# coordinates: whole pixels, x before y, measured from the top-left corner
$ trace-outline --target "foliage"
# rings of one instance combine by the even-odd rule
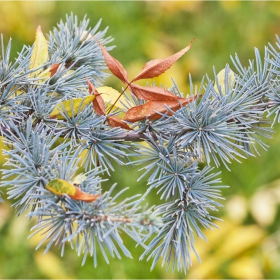
[[[29,210],[29,217],[38,217],[33,234],[42,233],[44,237],[38,246],[47,240],[46,252],[53,244],[60,247],[63,255],[67,242],[83,257],[83,264],[89,255],[97,266],[96,249],[100,249],[105,259],[109,263],[108,255],[121,257],[119,251],[130,257],[130,253],[123,243],[121,231],[125,233],[145,249],[142,257],[154,258],[152,268],[160,258],[174,269],[186,271],[192,263],[190,256],[191,251],[197,252],[194,247],[195,235],[206,240],[202,228],[215,228],[213,212],[220,206],[220,181],[209,166],[213,163],[218,167],[221,163],[229,168],[230,161],[255,155],[258,151],[256,145],[266,148],[259,136],[271,137],[272,132],[269,122],[264,119],[266,112],[277,120],[279,113],[278,79],[279,67],[278,51],[272,47],[266,48],[263,63],[259,51],[255,51],[255,61],[251,61],[248,67],[243,67],[237,56],[232,59],[236,70],[233,82],[230,68],[226,66],[221,80],[214,70],[215,82],[206,77],[198,89],[194,87],[190,78],[190,93],[186,97],[175,84],[169,89],[157,86],[142,86],[135,84],[136,80],[156,77],[164,72],[189,49],[190,45],[166,59],[159,59],[148,62],[136,77],[129,82],[127,72],[120,62],[108,53],[110,38],[104,38],[105,32],[97,32],[99,24],[93,29],[88,28],[88,21],[85,17],[80,23],[72,14],[52,32],[46,40],[39,27],[36,32],[36,39],[33,47],[24,47],[14,64],[9,63],[10,41],[5,53],[2,40],[1,82],[1,100],[0,115],[1,133],[10,149],[5,152],[8,168],[3,170],[2,187],[8,187],[9,199],[13,199],[18,215]],[[126,198],[121,203],[119,197],[124,191],[113,196],[114,186],[105,192],[102,187],[103,180],[114,171],[113,162],[130,167],[141,163],[144,171],[140,178],[148,177],[147,183],[149,187],[145,195]],[[102,86],[107,75],[104,71],[106,63],[111,72],[126,85],[114,102],[104,102],[101,91],[96,86]],[[150,191],[157,188],[163,203],[151,208],[141,206],[144,199]],[[76,181],[76,174],[81,165],[85,169],[80,181]],[[201,170],[199,164],[204,160],[208,166]],[[122,107],[116,106],[119,97],[123,99]],[[118,91],[106,91],[109,96]]]

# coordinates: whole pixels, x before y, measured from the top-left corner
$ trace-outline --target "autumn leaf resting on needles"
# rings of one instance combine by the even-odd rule
[[[144,105],[135,106],[131,108],[127,111],[125,115],[124,120],[130,122],[134,122],[142,120],[145,120],[148,115],[150,120],[153,120],[159,119],[165,114],[172,115],[174,111],[178,110],[181,106],[185,106],[189,103],[193,101],[196,97],[191,97],[189,98],[178,98],[178,100],[170,101],[149,101],[143,104]]]
[[[131,129],[126,122],[135,122],[147,119],[147,117],[152,120],[159,119],[162,115],[167,113],[170,115],[181,107],[186,105],[194,100],[196,96],[189,98],[183,98],[178,96],[164,88],[155,86],[141,86],[134,83],[136,81],[143,79],[154,78],[162,74],[167,70],[181,57],[189,50],[194,39],[193,39],[188,46],[176,53],[166,58],[152,60],[146,63],[138,75],[129,82],[129,80],[127,72],[121,63],[111,55],[108,52],[102,44],[98,42],[107,65],[111,72],[127,86],[124,89],[121,93],[109,87],[102,87],[102,93],[97,89],[89,79],[85,78],[88,88],[89,95],[94,96],[91,101],[92,101],[94,111],[99,115],[107,116],[106,120],[111,127],[120,127],[129,130]],[[126,89],[129,89],[133,95],[139,99],[147,101],[144,104],[127,109],[123,119],[119,116],[115,116],[109,115],[111,111],[119,101]],[[106,92],[114,101],[106,114],[105,102],[102,96]],[[51,74],[53,76],[59,65],[51,65]],[[59,116],[58,111],[57,114],[52,113],[51,118]],[[78,104],[78,100],[75,100],[75,104]],[[115,94],[119,96],[111,96]]]
[[[139,74],[133,79],[129,82],[126,70],[119,61],[109,54],[107,50],[104,48],[100,42],[98,42],[107,65],[110,71],[117,77],[126,84],[130,84],[136,81],[141,79],[154,78],[162,74],[167,70],[182,56],[189,50],[194,40],[193,38],[188,46],[175,54],[166,58],[152,60],[146,63]]]
[[[111,127],[120,127],[124,129],[131,130],[133,129],[129,127],[129,125],[124,122],[123,121],[120,117],[116,116],[108,116],[106,119],[108,123]]]
[[[137,97],[137,98],[148,101],[142,105],[141,105],[130,108],[126,113],[124,117],[124,121],[134,122],[144,120],[148,117],[151,119],[157,119],[161,117],[161,115],[167,112],[169,107],[171,109],[170,113],[179,109],[182,105],[184,106],[193,101],[195,97],[193,98],[182,98],[163,88],[154,86],[141,86],[133,83],[141,79],[154,78],[162,74],[167,70],[182,56],[189,50],[194,39],[193,39],[188,46],[173,55],[166,58],[152,60],[146,63],[138,75],[129,82],[128,76],[126,71],[122,64],[107,52],[100,42],[98,42],[107,65],[110,71],[126,85],[126,86],[113,105],[117,102],[127,88]]]
[[[95,195],[90,194],[83,192],[80,188],[76,186],[71,184],[70,182],[60,179],[55,179],[50,181],[46,187],[46,189],[55,194],[59,196],[66,194],[72,199],[87,202],[93,202],[100,196],[99,194]]]
[[[105,107],[105,103],[101,95],[91,82],[86,78],[87,83],[88,85],[89,93],[95,96],[95,97],[92,102],[94,110],[99,116],[106,115]],[[108,123],[111,127],[120,127],[124,129],[131,130],[131,128],[125,123],[123,121],[120,117],[116,116],[107,116],[106,119]],[[112,92],[111,88],[107,87],[106,88],[106,92]],[[104,92],[104,87],[102,87],[102,92]],[[113,92],[115,93],[115,92],[119,93],[118,92],[114,90]]]
[[[41,29],[41,28],[40,24],[36,30],[36,34],[35,41],[33,47],[32,54],[30,60],[29,70],[37,69],[39,70],[34,71],[29,75],[32,77],[36,76],[41,72],[41,68],[46,62],[47,64],[48,54],[48,45],[47,41],[44,36]]]
[[[93,106],[94,109],[97,114],[101,116],[104,115],[105,115],[105,103],[100,94],[95,88],[95,86],[86,78],[87,83],[89,91],[90,94],[95,96],[95,97],[92,102]]]

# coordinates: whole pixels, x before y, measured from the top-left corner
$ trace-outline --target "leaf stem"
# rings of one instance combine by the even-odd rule
[[[107,113],[108,115],[110,113],[117,102],[124,93],[127,88],[128,88],[131,83],[132,82],[128,83],[121,93],[120,93],[119,97],[115,100],[114,104],[112,105]]]

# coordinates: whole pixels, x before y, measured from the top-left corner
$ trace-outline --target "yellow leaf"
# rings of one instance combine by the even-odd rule
[[[48,253],[44,255],[42,250],[41,250],[34,254],[35,264],[38,269],[43,273],[44,273],[44,278],[55,279],[69,279],[73,278],[73,274],[72,276],[67,270],[67,267],[65,267],[59,258],[51,252],[48,252]]]
[[[36,31],[36,36],[32,52],[30,62],[29,70],[35,69],[39,67],[44,65],[47,61],[48,57],[48,44],[42,32],[41,27],[40,25],[39,25]],[[32,76],[32,77],[38,74],[41,70],[40,69],[36,71],[31,73],[30,76]]]
[[[47,69],[41,72],[37,75],[36,76],[37,78],[41,78],[40,79],[38,82],[41,84],[42,84],[48,80],[49,78],[50,80],[50,75],[51,75],[50,71],[50,67],[47,68]],[[32,73],[32,77],[34,74],[35,73]],[[40,71],[35,71],[37,72],[41,71],[39,70]]]
[[[58,195],[67,194],[71,196],[74,196],[76,192],[76,187],[68,182],[64,180],[60,179],[55,179],[51,181],[50,181],[46,187],[46,189],[52,192],[53,193]]]
[[[60,196],[64,194],[66,194],[70,197],[75,200],[78,200],[86,202],[93,202],[98,198],[101,196],[98,194],[94,195],[90,194],[84,192],[79,188],[64,180],[60,179],[55,179],[51,181],[50,181],[46,187],[46,189],[53,193],[58,195]],[[80,176],[83,177],[83,175]]]
[[[121,93],[116,90],[113,88],[105,86],[103,86],[96,89],[98,92],[102,97],[105,102],[106,103],[110,103],[112,106],[116,100],[120,95]],[[123,94],[119,100],[118,100],[113,109],[124,109],[125,111],[127,110],[125,106],[121,103],[126,103],[126,101],[124,97],[124,95]]]
[[[218,92],[218,85],[220,86],[221,90],[221,91],[225,96],[226,92],[226,87],[228,87],[228,91],[230,91],[232,88],[234,83],[235,77],[235,75],[233,71],[228,67],[227,67],[223,69],[217,74],[217,80],[214,87],[217,92]],[[226,85],[225,79],[226,81],[226,71],[228,71],[228,76],[227,83]],[[217,86],[217,82],[218,80],[218,84]]]
[[[74,98],[70,100],[67,100],[62,102],[57,105],[56,106],[51,113],[50,116],[51,120],[53,118],[64,120],[62,119],[65,119],[63,115],[60,112],[64,110],[61,108],[65,108],[64,109],[70,117],[74,116],[72,114],[73,112],[75,117],[80,109],[80,112],[86,105],[92,102],[95,97],[95,95],[89,95],[84,98]]]
[[[200,248],[196,247],[196,249],[202,259],[202,263],[200,263],[194,258],[196,254],[192,253],[193,261],[192,269],[188,273],[188,279],[208,279],[221,278],[220,272],[222,267],[245,254],[258,247],[266,236],[266,232],[256,225],[240,226],[235,224],[230,221],[225,221],[226,227],[221,223],[221,228],[218,230],[207,232],[207,239],[209,240],[209,244],[205,247],[205,243],[198,244]],[[203,251],[206,250],[206,253]]]
[[[266,232],[260,227],[256,225],[250,225],[246,226],[240,226],[233,229],[227,236],[227,240],[223,243],[222,241],[219,248],[216,252],[217,256],[223,256],[224,260],[235,257],[245,251],[259,244],[264,238],[266,236]]]
[[[251,199],[250,207],[251,209],[251,213],[252,215],[259,224],[264,227],[268,226],[275,222],[278,209],[277,197],[274,192],[267,188],[265,190],[261,190],[255,193]]]
[[[231,277],[238,279],[263,279],[262,267],[262,263],[253,255],[249,254],[246,256],[242,256],[238,258],[231,263],[228,268],[228,271]]]

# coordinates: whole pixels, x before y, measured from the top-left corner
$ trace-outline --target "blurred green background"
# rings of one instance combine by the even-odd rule
[[[262,52],[268,42],[275,43],[275,34],[280,35],[280,2],[267,2],[263,1],[247,2],[232,1],[208,2],[191,1],[187,2],[146,1],[140,2],[109,2],[105,1],[83,2],[28,1],[18,2],[0,2],[0,33],[4,33],[5,43],[11,36],[13,41],[12,50],[13,58],[21,49],[23,44],[29,45],[33,43],[37,26],[41,24],[43,32],[48,33],[60,19],[65,19],[65,15],[72,12],[81,19],[87,14],[92,28],[101,17],[103,28],[109,26],[108,35],[114,36],[116,48],[111,52],[126,68],[130,77],[137,74],[147,60],[168,56],[188,45],[192,37],[196,38],[191,50],[164,74],[155,80],[171,87],[171,76],[177,82],[182,92],[188,93],[188,74],[191,73],[195,83],[199,83],[203,75],[207,73],[212,77],[213,64],[218,72],[230,61],[230,55],[237,53],[243,64],[248,65],[248,59],[254,58],[254,46]],[[261,150],[259,157],[243,160],[243,164],[233,163],[229,172],[221,166],[223,184],[230,185],[229,189],[223,190],[224,208],[217,214],[225,221],[218,224],[220,228],[206,233],[209,243],[197,239],[196,246],[202,260],[201,265],[194,257],[192,266],[187,275],[177,272],[165,271],[160,264],[150,273],[151,262],[137,261],[143,250],[139,247],[135,248],[134,242],[125,237],[125,244],[131,249],[134,259],[112,259],[108,266],[100,255],[98,268],[94,268],[90,257],[82,268],[81,257],[77,257],[74,251],[67,247],[65,255],[62,259],[57,248],[53,248],[44,256],[44,247],[34,251],[41,237],[27,238],[34,223],[24,216],[16,218],[13,209],[8,201],[0,205],[0,278],[14,279],[23,278],[103,278],[112,279],[119,278],[126,279],[134,278],[199,279],[220,278],[280,278],[280,230],[279,226],[280,210],[280,126],[276,125],[274,138],[265,142],[269,144],[268,152]],[[129,194],[144,193],[146,186],[144,181],[135,183],[133,179],[138,177],[137,170],[130,171],[129,175],[124,169],[123,174],[116,173],[112,176],[112,180],[103,187],[107,188],[114,182],[118,182],[118,189],[130,186]],[[118,89],[122,86],[113,76],[105,83]],[[150,195],[148,202],[152,204],[159,202]],[[1,155],[1,165],[5,161]]]

